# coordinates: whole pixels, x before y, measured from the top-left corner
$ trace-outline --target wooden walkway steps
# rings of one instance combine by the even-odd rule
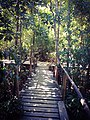
[[[28,79],[25,85],[23,90],[21,92],[21,100],[23,107],[24,113],[21,119],[22,120],[68,120],[66,111],[65,110],[64,105],[61,100],[61,95],[60,90],[57,84],[53,78],[52,76],[53,76],[51,72],[49,71],[47,66],[43,63],[39,63],[39,66],[37,67],[37,71],[33,78],[28,78]]]

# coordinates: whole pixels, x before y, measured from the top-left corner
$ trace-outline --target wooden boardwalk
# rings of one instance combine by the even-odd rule
[[[68,120],[66,119],[62,119],[61,116],[62,116],[62,112],[63,110],[60,110],[60,104],[61,104],[61,108],[63,109],[64,108],[61,103],[61,97],[62,97],[60,91],[60,90],[57,84],[53,78],[52,72],[49,71],[47,65],[46,67],[46,63],[44,66],[44,63],[39,63],[39,66],[37,68],[36,73],[32,79],[30,78],[28,78],[28,79],[25,85],[24,84],[24,88],[21,92],[21,99],[23,107],[24,113],[21,119],[22,120]]]

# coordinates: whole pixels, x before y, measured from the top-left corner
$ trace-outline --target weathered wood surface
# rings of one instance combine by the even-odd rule
[[[58,103],[60,100],[61,102],[61,96],[62,98],[60,91],[60,90],[57,84],[56,85],[55,79],[52,79],[52,75],[53,76],[51,72],[49,70],[48,72],[48,67],[44,65],[44,62],[43,64],[39,64],[39,67],[37,67],[37,71],[33,78],[28,78],[28,79],[25,85],[24,84],[24,88],[21,92],[21,100],[23,107],[24,113],[21,119],[22,120],[63,120],[61,119],[60,118]]]
[[[68,117],[65,106],[63,101],[59,101],[58,103],[59,113],[61,120],[69,120]]]

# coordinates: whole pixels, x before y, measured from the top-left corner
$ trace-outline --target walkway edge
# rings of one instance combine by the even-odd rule
[[[61,120],[69,120],[67,112],[63,101],[59,101],[58,104],[59,111],[60,119]]]

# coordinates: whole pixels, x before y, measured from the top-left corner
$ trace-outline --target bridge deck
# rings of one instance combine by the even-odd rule
[[[36,74],[32,79],[30,78],[29,77],[25,85],[23,90],[21,92],[21,99],[23,107],[24,113],[21,119],[22,120],[64,120],[62,116],[62,114],[61,116],[63,110],[61,110],[59,105],[64,106],[62,105],[61,96],[62,98],[60,91],[60,90],[55,80],[52,76],[52,72],[49,71],[47,65],[46,67],[46,63],[44,66],[44,63],[39,63],[38,68],[37,66]],[[61,107],[62,109],[65,107]],[[65,112],[64,113],[65,115]]]

